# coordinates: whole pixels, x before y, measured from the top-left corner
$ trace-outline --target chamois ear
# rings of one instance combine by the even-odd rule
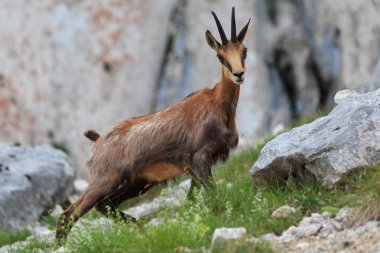
[[[216,51],[218,50],[221,45],[214,37],[211,33],[211,32],[207,30],[205,34],[205,37],[207,42],[210,47]]]
[[[249,25],[251,19],[249,19],[249,21],[247,23],[240,32],[237,37],[237,39],[239,42],[243,42]]]

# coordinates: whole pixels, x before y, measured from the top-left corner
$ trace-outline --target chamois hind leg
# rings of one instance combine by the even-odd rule
[[[113,192],[119,187],[120,183],[120,176],[118,172],[114,172],[101,178],[97,179],[90,183],[90,184],[84,193],[80,197],[77,201],[68,207],[58,219],[57,223],[56,232],[56,240],[60,243],[66,239],[68,233],[74,224],[80,217],[86,213],[95,206],[101,201],[108,195]]]
[[[137,223],[135,218],[126,214],[118,209],[119,205],[123,202],[127,200],[138,196],[143,194],[151,188],[155,184],[150,184],[145,180],[141,179],[137,179],[132,185],[122,185],[124,186],[111,194],[113,195],[108,196],[98,203],[96,207],[97,210],[107,216],[111,215],[112,218],[121,218],[125,221],[129,220],[135,223]]]
[[[111,197],[111,199],[105,199],[98,204],[96,206],[96,210],[100,212],[104,215],[111,218],[116,219],[120,218],[125,222],[129,220],[133,222],[137,222],[135,218],[126,214],[117,208],[122,201],[119,201],[119,197],[115,198],[116,197]],[[118,195],[120,194],[119,192]]]

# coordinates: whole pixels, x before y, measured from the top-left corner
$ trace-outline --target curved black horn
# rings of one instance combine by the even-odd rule
[[[250,18],[247,24],[246,24],[240,32],[238,36],[237,35],[237,40],[241,42],[243,41],[247,31],[249,24],[251,19]]]
[[[236,34],[236,29],[235,14],[235,7],[232,7],[231,25],[231,40],[232,42],[236,42],[237,41]]]
[[[221,39],[223,45],[226,45],[228,42],[227,38],[221,25],[219,20],[216,15],[215,12],[211,11],[213,12],[211,12],[214,18],[217,25],[217,26]]]

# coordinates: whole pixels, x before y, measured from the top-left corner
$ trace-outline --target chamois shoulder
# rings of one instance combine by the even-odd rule
[[[214,89],[204,88],[206,89],[200,89],[202,90],[195,91],[187,95],[182,101],[189,100],[194,100],[202,98],[209,97],[211,98],[213,95],[213,93]]]

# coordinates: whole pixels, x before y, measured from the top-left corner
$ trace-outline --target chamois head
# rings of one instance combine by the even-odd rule
[[[236,34],[235,11],[233,6],[232,10],[231,25],[231,38],[229,41],[226,36],[219,20],[215,13],[213,11],[211,12],[216,22],[221,39],[222,44],[218,42],[211,33],[211,32],[207,30],[205,35],[207,43],[210,47],[216,51],[218,58],[222,64],[223,70],[235,84],[239,85],[243,83],[244,79],[244,74],[246,69],[245,64],[245,60],[247,53],[247,49],[243,43],[248,27],[250,20],[248,22],[239,33],[237,36]]]

